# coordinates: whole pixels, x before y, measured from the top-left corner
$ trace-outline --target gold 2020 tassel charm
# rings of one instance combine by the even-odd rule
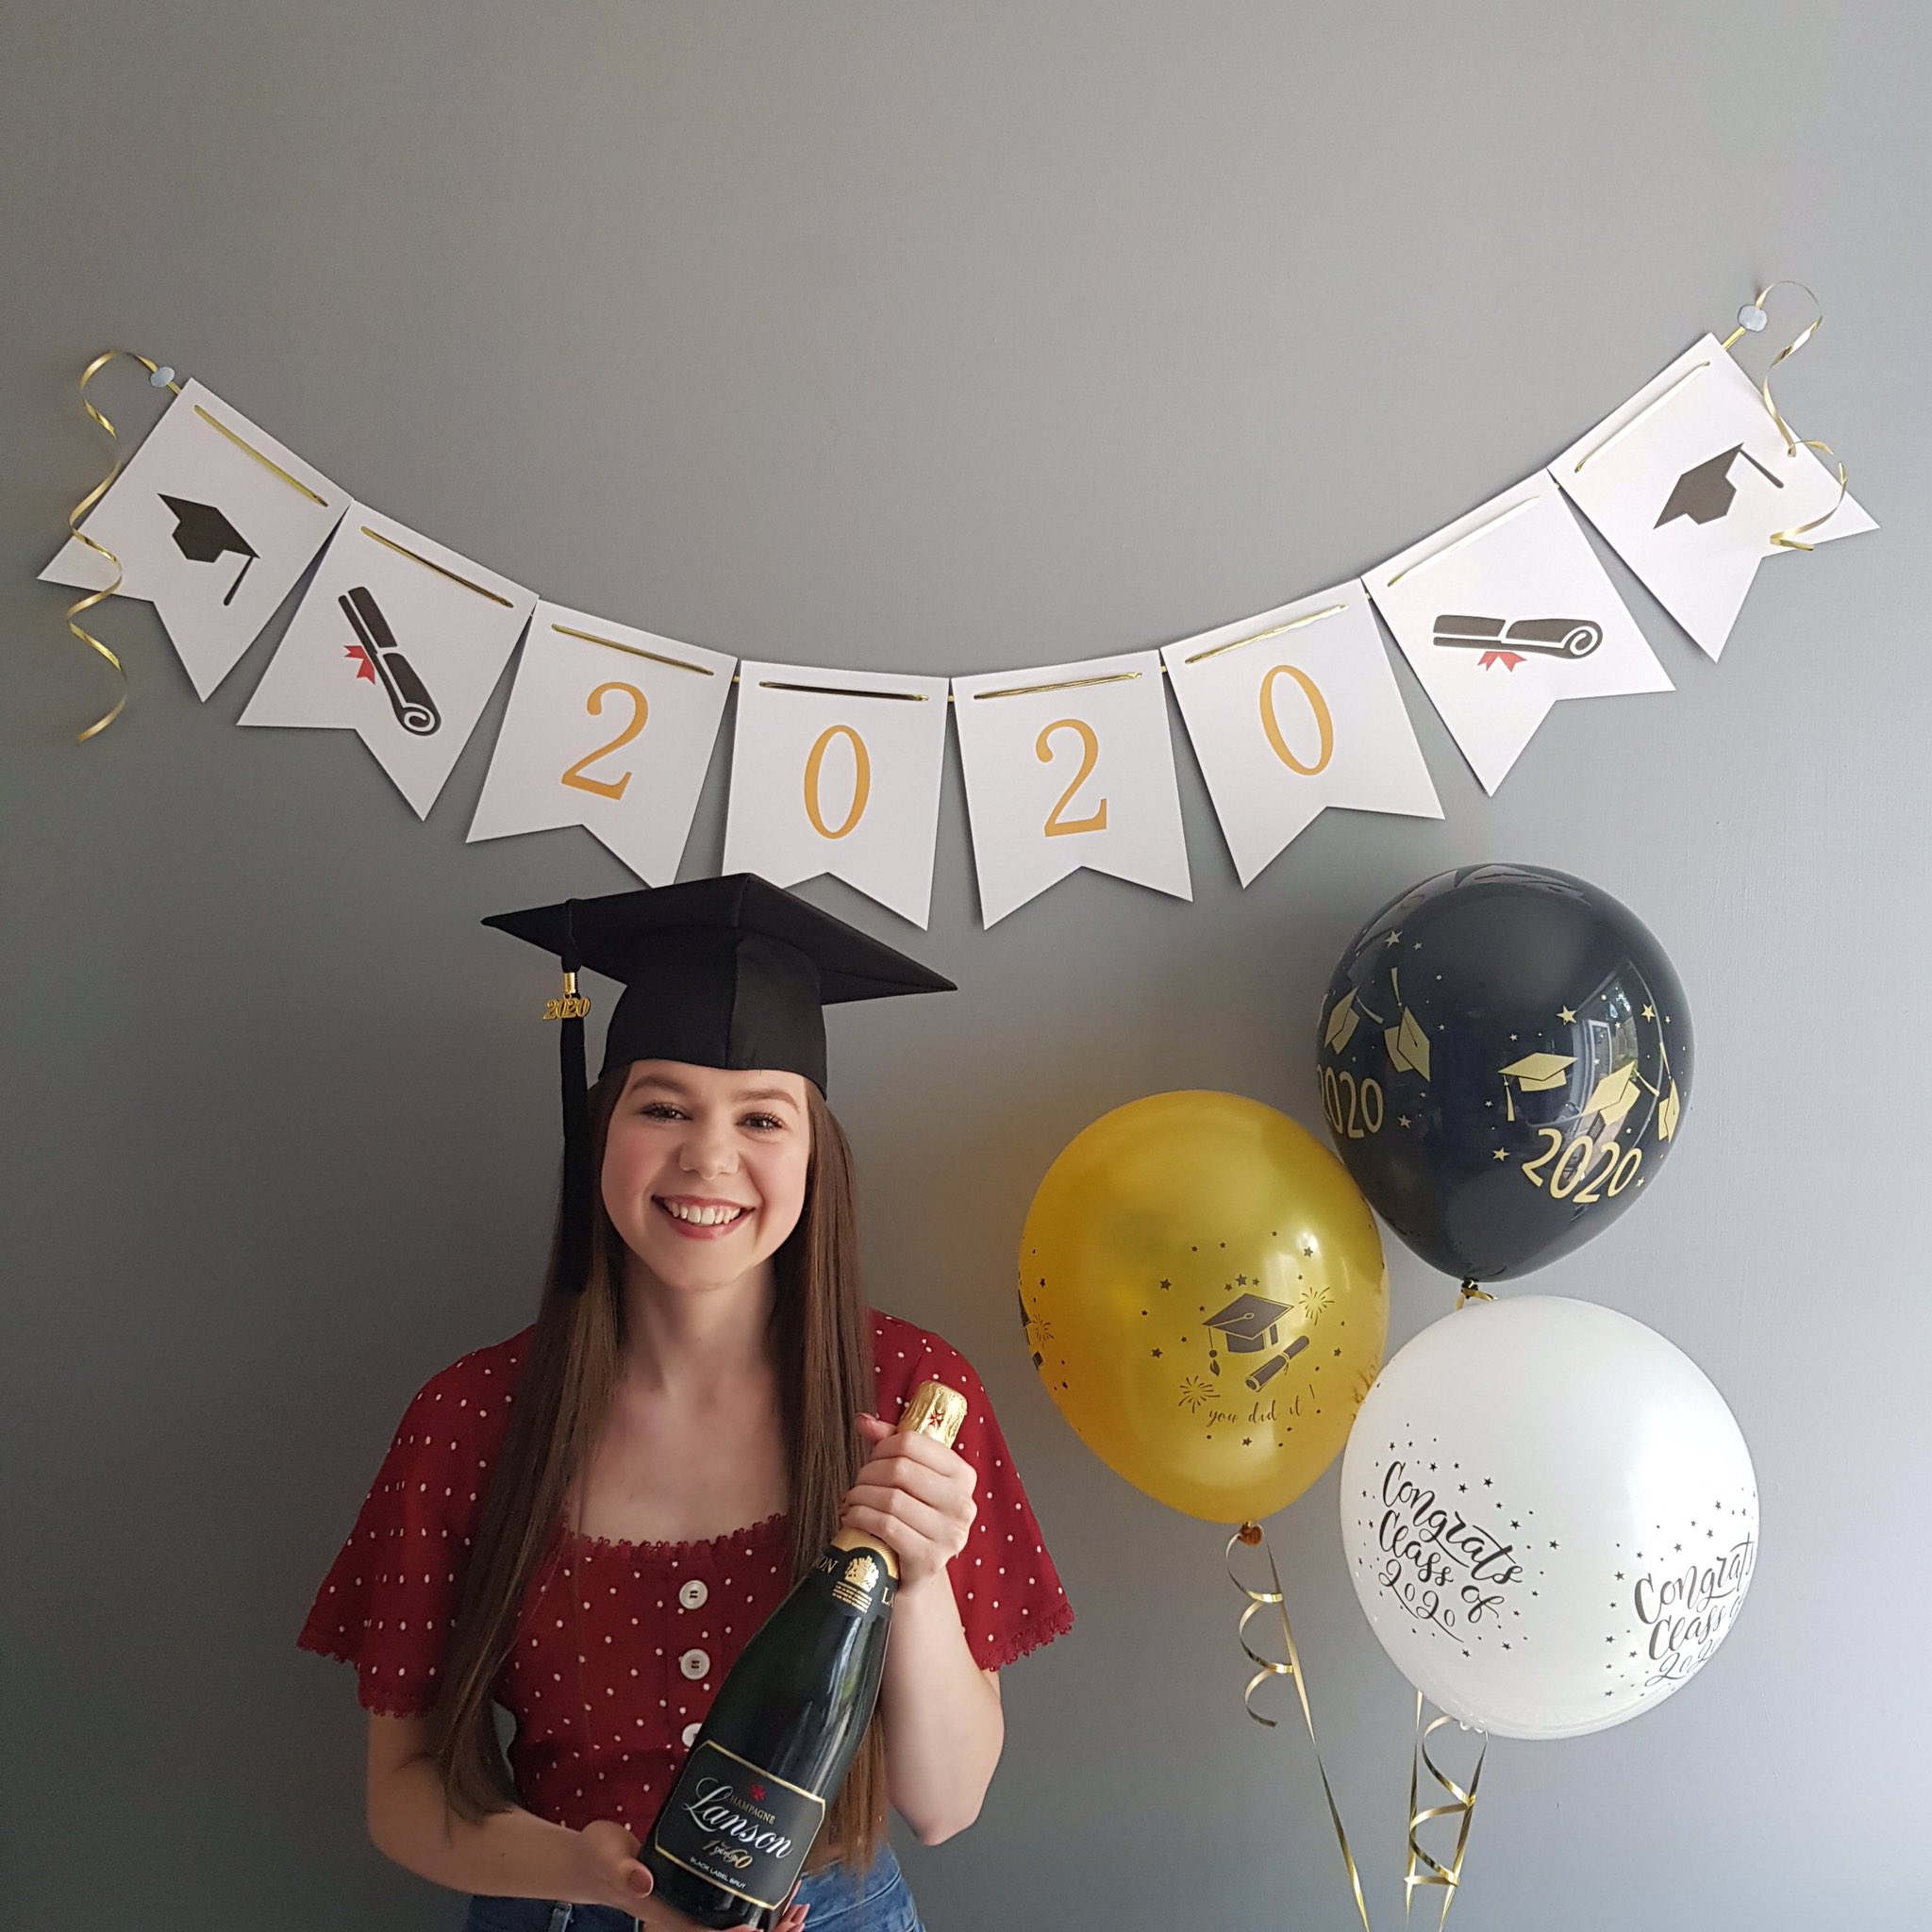
[[[591,1012],[591,1000],[578,992],[575,971],[566,971],[563,975],[563,990],[560,995],[547,1001],[542,1017],[544,1021],[582,1020]]]

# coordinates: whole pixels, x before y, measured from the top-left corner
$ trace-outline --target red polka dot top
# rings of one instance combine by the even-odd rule
[[[525,1596],[512,1650],[493,1690],[517,1724],[508,1753],[521,1802],[539,1816],[574,1828],[612,1818],[641,1833],[656,1815],[727,1671],[790,1587],[789,1519],[783,1514],[705,1541],[643,1543],[591,1539],[562,1526]],[[455,1619],[458,1584],[489,1472],[502,1441],[531,1330],[466,1356],[432,1378],[411,1401],[350,1536],[323,1583],[298,1640],[301,1647],[357,1665],[361,1705],[375,1712],[415,1715],[430,1707]],[[960,1390],[969,1407],[956,1447],[976,1471],[976,1521],[949,1572],[970,1651],[981,1669],[998,1669],[1071,1628],[1074,1615],[979,1377],[960,1355],[936,1335],[889,1314],[873,1312],[878,1415],[894,1420],[921,1380],[932,1375]]]

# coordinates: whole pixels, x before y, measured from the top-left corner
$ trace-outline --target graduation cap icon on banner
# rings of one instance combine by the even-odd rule
[[[245,560],[222,601],[225,607],[230,603],[258,554],[221,509],[206,504],[158,492],[177,522],[173,536],[177,549],[189,561],[212,562],[230,553],[241,555]]]
[[[1783,490],[1784,483],[1739,443],[1682,474],[1673,489],[1657,519],[1656,528],[1679,517],[1687,517],[1701,526],[1724,517],[1731,507],[1738,490],[1729,474],[1733,462],[1740,454],[1774,489]]]

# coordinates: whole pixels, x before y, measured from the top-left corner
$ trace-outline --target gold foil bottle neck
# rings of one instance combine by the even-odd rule
[[[901,1432],[926,1434],[949,1447],[953,1446],[965,1419],[968,1406],[962,1393],[934,1378],[920,1383],[897,1425]]]

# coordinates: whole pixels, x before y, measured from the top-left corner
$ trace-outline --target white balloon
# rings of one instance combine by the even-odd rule
[[[1758,1535],[1757,1495],[1749,1452],[1724,1398],[1690,1358],[1644,1324],[1598,1305],[1543,1295],[1470,1303],[1422,1332],[1389,1361],[1361,1405],[1341,1461],[1341,1529],[1351,1577],[1373,1629],[1403,1674],[1445,1713],[1497,1736],[1550,1740],[1616,1725],[1673,1693],[1708,1659],[1736,1619],[1752,1575]]]

